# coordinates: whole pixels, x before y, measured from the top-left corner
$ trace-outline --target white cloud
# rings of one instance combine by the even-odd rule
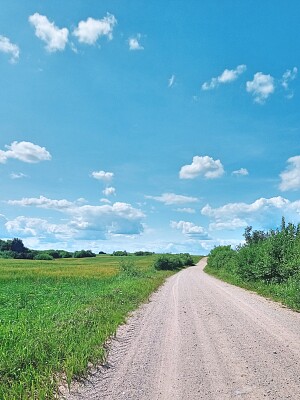
[[[140,50],[144,50],[144,47],[140,44],[139,39],[140,41],[141,35],[139,34],[135,37],[129,38],[128,42],[129,46],[129,50],[134,51]]]
[[[10,41],[10,39],[4,36],[0,35],[0,52],[7,54],[10,56],[10,62],[13,63],[17,62],[19,58],[20,52],[20,50],[18,46]]]
[[[193,156],[193,160],[191,165],[186,165],[182,167],[179,173],[179,177],[182,179],[193,179],[198,176],[202,176],[208,179],[213,179],[221,177],[224,173],[224,169],[222,164],[220,160],[215,160],[208,156]]]
[[[210,229],[235,229],[240,228],[246,225],[254,225],[257,227],[264,229],[269,229],[274,228],[280,224],[281,217],[285,216],[288,221],[298,223],[300,214],[300,200],[292,202],[285,198],[278,196],[279,197],[267,198],[260,198],[251,203],[229,203],[217,208],[213,208],[208,204],[202,208],[201,213],[203,215],[211,218],[214,220],[210,225]]]
[[[173,211],[186,213],[193,214],[196,212],[195,209],[187,207],[183,207],[185,208],[178,208]]]
[[[297,75],[298,70],[297,67],[295,67],[291,70],[285,70],[287,71],[283,74],[281,83],[285,90],[288,90],[289,88],[289,83],[295,79]]]
[[[75,203],[65,200],[66,199],[58,200],[50,199],[43,196],[38,197],[40,198],[24,198],[20,200],[8,200],[8,204],[10,205],[26,207],[31,206],[36,206],[34,207],[49,209],[64,210],[72,208],[75,206]]]
[[[145,196],[145,198],[156,200],[156,201],[164,203],[166,205],[183,204],[187,203],[196,202],[198,201],[198,198],[181,195],[179,195],[172,193],[164,193],[160,196]]]
[[[29,17],[29,22],[34,26],[35,30],[35,35],[41,40],[46,43],[46,50],[49,52],[63,51],[68,41],[69,30],[66,28],[59,29],[54,23],[49,21],[47,17],[39,14],[40,13],[35,13]]]
[[[114,173],[110,172],[106,172],[101,170],[102,171],[96,171],[92,172],[92,177],[98,180],[107,181],[105,182],[111,181],[114,176]]]
[[[274,78],[270,75],[266,75],[261,72],[257,72],[254,76],[253,80],[251,81],[247,81],[246,84],[246,90],[253,95],[255,103],[264,104],[265,102],[271,94],[275,92],[275,87]]]
[[[175,78],[176,78],[174,74],[169,78],[168,83],[168,87],[171,88],[175,83]]]
[[[46,220],[39,218],[32,218],[20,216],[12,220],[10,220],[5,223],[6,228],[9,233],[16,235],[20,235],[23,237],[32,237],[36,236],[40,237],[54,237],[58,239],[70,238],[74,235],[74,231],[70,227],[65,224],[56,224],[50,223]]]
[[[242,219],[238,218],[233,218],[232,220],[215,222],[210,224],[209,225],[209,229],[210,231],[219,230],[234,230],[240,228],[244,228],[248,225],[246,221]]]
[[[222,74],[217,77],[212,78],[211,80],[202,84],[202,90],[210,90],[214,89],[220,85],[221,84],[229,83],[235,81],[239,76],[240,75],[245,72],[247,68],[246,65],[239,65],[235,68],[237,69],[231,70],[225,69]]]
[[[122,235],[135,235],[143,232],[143,228],[142,219],[145,217],[141,210],[134,208],[129,204],[125,203],[117,202],[111,205],[92,206],[88,205],[74,208],[70,212],[72,219],[70,222],[70,226],[79,231],[84,231],[81,235],[91,237],[91,232],[95,232],[97,237],[97,232],[102,232],[103,239],[107,235],[115,234]]]
[[[5,146],[7,150],[0,150],[0,163],[5,163],[9,158],[16,159],[28,163],[36,163],[47,160],[51,160],[51,156],[49,152],[45,148],[30,142],[24,142],[26,141],[19,142],[15,141],[10,144]]]
[[[282,191],[295,190],[300,189],[300,156],[296,156],[289,158],[287,161],[289,165],[288,165],[287,169],[280,174],[281,182],[279,186],[280,190]]]
[[[117,194],[116,193],[116,189],[113,187],[109,187],[105,188],[102,192],[105,196],[109,196]]]
[[[77,37],[77,38],[80,43],[84,43],[90,45],[94,45],[100,37],[105,36],[111,41],[113,37],[113,31],[114,27],[117,23],[116,17],[108,13],[104,18],[98,20],[90,17],[85,21],[80,21],[77,28],[73,31],[73,35]]]
[[[258,199],[251,204],[239,202],[240,203],[229,203],[223,206],[217,208],[213,208],[208,204],[202,208],[201,213],[203,215],[223,220],[224,218],[229,219],[236,218],[241,216],[246,217],[247,215],[250,216],[255,213],[264,212],[271,208],[276,209],[284,209],[289,204],[289,200],[285,199],[280,196],[276,197],[270,198],[269,199],[263,198]]]
[[[141,210],[133,207],[130,204],[119,202],[112,204],[107,204],[96,206],[86,204],[82,205],[78,202],[73,202],[63,199],[61,200],[51,199],[41,196],[38,198],[24,198],[20,200],[9,200],[7,203],[13,206],[33,206],[46,209],[54,209],[64,214],[67,218],[64,219],[64,223],[58,224],[51,224],[41,223],[41,230],[37,231],[38,222],[34,219],[23,219],[26,217],[21,217],[14,222],[9,224],[10,230],[17,232],[23,229],[23,233],[29,235],[31,230],[34,235],[34,231],[41,235],[43,230],[47,234],[61,234],[65,231],[74,238],[89,239],[93,238],[98,239],[106,239],[110,234],[127,235],[137,235],[144,231],[142,221],[145,216]]]
[[[108,204],[112,203],[111,202],[109,199],[105,198],[102,198],[101,197],[100,202]]]
[[[208,235],[204,228],[202,226],[198,226],[191,222],[185,221],[181,221],[175,222],[177,221],[171,221],[170,224],[171,228],[181,230],[183,234],[188,236],[192,238],[196,238],[196,237],[203,240],[208,239],[209,239]]]
[[[232,172],[232,175],[241,176],[245,176],[249,175],[249,174],[248,170],[244,168],[240,168],[239,170],[236,170]]]
[[[20,179],[28,177],[29,176],[23,173],[16,173],[12,172],[10,175],[10,178],[13,179]]]
[[[295,80],[297,75],[298,71],[297,67],[295,67],[291,70],[286,70],[282,77],[281,84],[287,93],[285,97],[288,99],[292,99],[294,95],[294,91],[289,88],[289,85],[291,81]]]

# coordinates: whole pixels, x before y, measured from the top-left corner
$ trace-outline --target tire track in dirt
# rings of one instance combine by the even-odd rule
[[[194,400],[198,399],[217,400],[242,399],[249,400],[258,400],[262,399],[275,400],[300,400],[300,314],[294,312],[255,294],[220,281],[202,272],[207,260],[202,259],[197,266],[188,268],[171,277],[151,298],[149,302],[141,307],[128,319],[128,323],[120,327],[109,345],[107,364],[94,370],[86,381],[73,385],[70,393],[63,391],[62,398],[69,400]]]

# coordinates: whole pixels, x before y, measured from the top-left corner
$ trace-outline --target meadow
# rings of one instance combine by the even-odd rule
[[[168,271],[157,271],[152,267],[157,256],[153,255],[141,257],[136,256],[120,257],[102,255],[93,258],[71,259],[58,259],[50,261],[0,259],[0,396],[1,400],[24,399],[53,399],[57,394],[59,383],[63,380],[69,384],[75,378],[86,374],[88,365],[97,364],[105,359],[105,342],[125,320],[129,312],[133,310],[161,285],[165,279],[174,272]]]

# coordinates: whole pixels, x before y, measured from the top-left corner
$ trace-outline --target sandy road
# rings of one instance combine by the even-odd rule
[[[186,400],[203,399],[214,400],[241,399],[267,399],[278,400],[289,399],[300,400],[300,315],[242,289],[229,285],[207,275],[202,271],[206,260],[202,260],[197,266],[186,269],[171,277],[161,289],[153,295],[150,302],[140,308],[118,332],[111,344],[107,368],[102,367],[90,377],[88,381],[78,387],[74,387],[66,399],[103,400]]]

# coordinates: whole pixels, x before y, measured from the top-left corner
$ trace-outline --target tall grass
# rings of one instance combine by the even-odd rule
[[[129,256],[126,265],[120,266],[120,257],[100,256],[95,258],[83,259],[61,259],[53,261],[0,260],[0,399],[7,400],[18,399],[53,399],[60,380],[63,375],[69,384],[74,377],[84,375],[89,364],[100,362],[105,358],[104,343],[110,335],[114,334],[118,326],[125,321],[126,315],[148,297],[171,273],[170,271],[156,271],[152,266],[156,256],[139,257]]]

